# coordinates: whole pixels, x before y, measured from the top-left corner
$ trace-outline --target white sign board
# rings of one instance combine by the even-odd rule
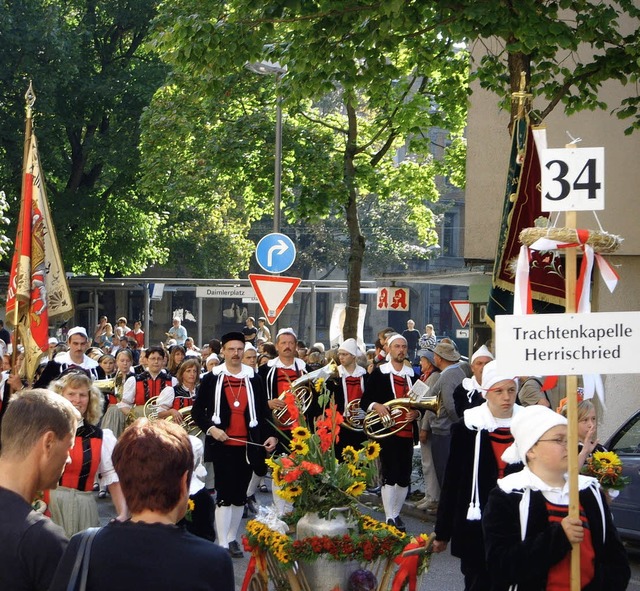
[[[574,314],[538,314],[520,316],[506,315],[496,315],[495,348],[499,371],[514,375],[557,375],[639,373],[638,351],[640,351],[640,311],[628,312],[617,312]]]
[[[221,299],[234,298],[242,299],[247,298],[256,299],[256,295],[254,289],[248,286],[196,286],[196,298],[216,298]]]
[[[546,149],[540,151],[541,176],[542,212],[562,211],[581,211],[604,210],[605,206],[604,199],[605,192],[604,181],[604,148],[566,148],[562,149]]]

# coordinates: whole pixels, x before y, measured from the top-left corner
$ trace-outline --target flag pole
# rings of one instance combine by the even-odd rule
[[[29,151],[31,143],[32,127],[32,109],[36,99],[31,80],[29,86],[24,96],[25,100],[26,117],[25,126],[25,135],[23,151],[22,183],[21,188],[21,206],[18,224],[19,229],[23,228],[24,216],[29,215],[24,206],[25,200],[27,164]],[[18,372],[17,363],[18,341],[20,336],[19,325],[19,303],[17,297],[14,303],[14,317],[13,321],[14,331],[14,345],[12,349],[12,367],[16,375]]]

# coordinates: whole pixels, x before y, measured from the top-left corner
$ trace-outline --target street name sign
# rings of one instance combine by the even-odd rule
[[[196,298],[208,298],[225,299],[229,298],[248,299],[255,299],[256,296],[253,288],[248,286],[196,286]]]

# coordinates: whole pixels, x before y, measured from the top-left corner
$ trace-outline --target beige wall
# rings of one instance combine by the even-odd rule
[[[616,266],[621,278],[616,292],[612,295],[603,287],[599,278],[595,276],[593,306],[594,311],[640,310],[640,232],[638,225],[640,218],[640,131],[628,136],[624,135],[625,122],[619,120],[609,112],[628,90],[613,82],[602,89],[601,98],[609,104],[609,111],[587,112],[568,117],[563,114],[561,106],[545,120],[549,147],[562,147],[569,141],[565,131],[584,140],[578,145],[585,147],[605,146],[605,196],[606,210],[597,214],[604,229],[625,238],[619,256],[608,258]],[[505,188],[510,142],[507,130],[508,114],[498,109],[496,96],[474,86],[467,130],[468,146],[466,201],[465,258],[490,260],[494,259]],[[600,420],[600,437],[602,441],[635,410],[640,406],[639,375],[603,375],[607,408]],[[597,229],[598,225],[593,215],[580,213],[578,223],[579,227]]]
[[[566,131],[584,140],[578,146],[585,147],[605,146],[605,210],[597,213],[603,228],[609,232],[622,236],[624,240],[620,254],[629,255],[640,255],[640,232],[637,227],[640,216],[640,131],[628,136],[624,135],[625,123],[607,111],[585,112],[567,118],[558,106],[545,122],[549,147],[563,147],[568,141]],[[466,205],[465,258],[490,260],[494,258],[497,241],[497,230],[502,209],[508,163],[510,141],[507,129],[509,114],[498,109],[496,96],[475,86],[472,97],[467,132],[468,145]],[[611,106],[615,105],[623,88],[616,84],[609,84],[600,95]],[[598,225],[592,213],[579,215],[579,227],[597,229]]]

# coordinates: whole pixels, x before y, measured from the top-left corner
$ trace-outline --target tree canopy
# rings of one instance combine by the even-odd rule
[[[406,35],[413,30],[417,11],[403,2],[368,7],[327,2],[307,3],[258,3],[247,0],[193,3],[188,1],[163,3],[157,22],[156,46],[165,59],[205,95],[220,97],[237,89],[237,79],[248,76],[245,64],[267,60],[287,67],[287,74],[281,77],[278,92],[289,115],[333,132],[330,159],[337,174],[329,176],[315,195],[331,212],[344,218],[349,239],[348,259],[341,264],[348,270],[347,314],[344,335],[355,335],[365,243],[359,212],[361,201],[374,195],[380,205],[393,205],[387,212],[414,224],[415,245],[425,247],[436,241],[429,229],[432,219],[428,203],[436,199],[430,141],[426,131],[435,125],[461,134],[466,113],[467,57],[452,41],[439,35]],[[284,217],[304,219],[304,201],[285,200]],[[400,165],[396,155],[403,148],[413,157]],[[313,145],[313,160],[323,157],[322,146]],[[297,187],[288,184],[294,195]]]
[[[166,261],[167,253],[158,230],[163,221],[152,196],[138,191],[140,114],[166,76],[167,68],[143,46],[158,3],[154,0],[130,0],[98,3],[92,0],[73,0],[63,3],[46,0],[23,0],[3,3],[0,13],[0,70],[4,74],[0,90],[0,184],[6,190],[11,207],[11,217],[16,220],[20,192],[24,127],[24,95],[31,79],[37,98],[34,108],[34,131],[38,137],[52,213],[66,268],[70,271],[97,275],[141,272],[149,263]]]

